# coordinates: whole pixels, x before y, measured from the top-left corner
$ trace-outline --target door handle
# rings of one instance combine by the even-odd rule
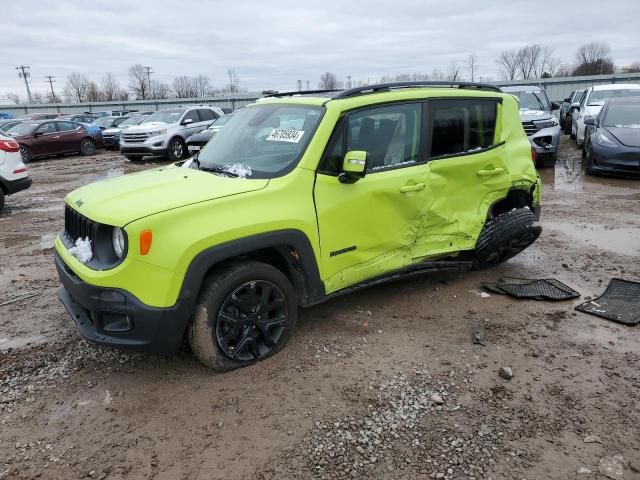
[[[504,173],[504,169],[502,168],[493,168],[495,169],[487,170],[481,170],[477,171],[477,175],[480,176],[484,176],[482,177],[489,176],[498,175]]]
[[[55,136],[52,138],[57,139],[61,138],[59,137],[61,136]]]
[[[421,190],[425,188],[425,183],[416,183],[418,184],[406,185],[400,188],[400,192],[403,193],[417,191]]]

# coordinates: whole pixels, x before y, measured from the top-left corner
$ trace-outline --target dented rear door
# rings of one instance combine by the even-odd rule
[[[428,161],[426,168],[427,183],[425,203],[421,224],[413,253],[414,260],[473,248],[486,220],[489,207],[496,201],[505,196],[511,183],[504,143],[500,141],[501,98],[491,99],[477,98],[435,100],[427,102],[425,135]]]

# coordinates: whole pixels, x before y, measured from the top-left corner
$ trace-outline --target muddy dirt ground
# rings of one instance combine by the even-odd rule
[[[640,330],[574,311],[576,304],[601,293],[612,277],[640,280],[640,181],[583,176],[579,151],[564,138],[556,169],[544,169],[543,235],[532,248],[497,268],[480,272],[437,274],[375,287],[302,311],[297,332],[284,352],[257,365],[222,375],[213,374],[198,364],[188,350],[166,357],[99,348],[82,340],[55,294],[58,286],[51,243],[63,224],[63,196],[82,184],[160,164],[133,165],[114,153],[34,161],[30,166],[34,187],[8,199],[6,210],[0,216],[0,304],[23,295],[27,298],[0,307],[0,479],[323,479],[346,478],[387,479],[540,479],[605,478],[640,478]],[[557,278],[581,292],[581,300],[560,302],[520,301],[494,294],[480,297],[481,285],[503,276]],[[503,365],[514,372],[509,381],[498,374]],[[485,340],[484,346],[471,341],[477,332]]]

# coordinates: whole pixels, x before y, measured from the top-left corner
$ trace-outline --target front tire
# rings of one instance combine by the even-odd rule
[[[249,365],[273,355],[282,349],[291,337],[297,320],[297,295],[288,278],[279,270],[265,263],[254,261],[231,263],[221,270],[207,277],[201,290],[188,331],[188,340],[192,350],[198,359],[209,368],[221,372]]]
[[[565,135],[570,135],[572,126],[571,117],[567,117],[565,120],[564,124],[564,128],[563,130]]]
[[[83,139],[80,145],[80,153],[84,156],[89,156],[94,154],[96,150],[96,145],[94,141],[88,138],[84,138],[86,139]]]
[[[487,221],[477,241],[475,252],[475,268],[482,269],[497,265],[506,261],[518,254],[534,243],[541,233],[541,227],[535,224],[536,218],[533,212],[528,208],[518,208],[500,215]]]
[[[29,163],[32,158],[32,155],[30,150],[27,146],[21,145],[20,147],[20,151],[22,162],[25,164]]]
[[[187,147],[182,139],[178,137],[174,137],[169,143],[168,146],[167,156],[170,161],[175,162],[187,157],[188,155]]]

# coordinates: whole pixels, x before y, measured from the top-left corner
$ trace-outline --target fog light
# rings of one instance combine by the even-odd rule
[[[102,331],[110,333],[121,333],[129,331],[133,329],[133,323],[129,316],[123,313],[119,313],[103,312],[101,315]]]

